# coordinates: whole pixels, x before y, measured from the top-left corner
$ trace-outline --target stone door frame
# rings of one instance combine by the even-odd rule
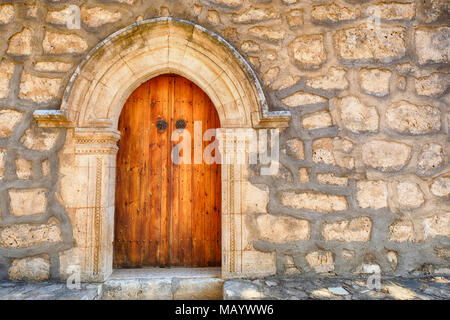
[[[221,37],[194,23],[173,18],[158,18],[138,22],[114,33],[93,48],[74,72],[66,88],[60,110],[38,110],[33,114],[40,127],[57,127],[66,128],[66,142],[59,156],[59,199],[71,219],[75,242],[73,248],[60,254],[60,274],[63,279],[78,271],[82,281],[105,281],[112,272],[116,157],[120,135],[117,129],[119,116],[126,99],[140,84],[158,75],[166,73],[176,73],[194,82],[209,96],[216,107],[223,128],[286,128],[291,114],[286,111],[270,111],[260,83],[254,71],[238,52]],[[245,202],[247,177],[245,164],[222,164],[222,279],[262,276],[268,271],[253,265],[259,252],[244,247],[246,231],[242,223],[246,208]],[[232,145],[222,147],[223,157],[233,158],[239,151]]]

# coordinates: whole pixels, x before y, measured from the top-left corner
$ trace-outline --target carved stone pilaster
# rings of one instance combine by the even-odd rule
[[[73,159],[67,163],[71,165],[67,170],[75,176],[72,180],[67,179],[63,185],[65,198],[69,199],[67,205],[75,214],[71,216],[74,229],[75,247],[61,258],[61,267],[77,267],[80,273],[82,281],[103,281],[112,273],[112,266],[114,222],[113,216],[115,184],[115,176],[116,156],[118,149],[117,143],[121,134],[115,130],[94,128],[94,129],[78,128],[67,132],[71,143],[65,146],[68,157]],[[71,272],[62,270],[62,274]],[[79,194],[79,190],[83,190],[83,194]],[[62,167],[63,174],[67,171]]]

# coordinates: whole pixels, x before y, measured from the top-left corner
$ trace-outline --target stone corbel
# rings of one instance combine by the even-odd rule
[[[284,129],[288,127],[291,119],[291,113],[288,111],[271,111],[263,110],[262,113],[258,112],[252,112],[252,124],[253,128],[260,128],[273,129],[277,128],[280,129]]]
[[[66,116],[61,110],[34,110],[33,117],[38,124],[39,127],[46,128],[67,128],[74,127],[73,123]]]
[[[60,110],[34,110],[33,117],[41,128],[68,128],[75,127],[74,123],[71,121],[64,111]],[[98,128],[110,128],[114,125],[110,119],[91,119],[88,124],[89,127]]]

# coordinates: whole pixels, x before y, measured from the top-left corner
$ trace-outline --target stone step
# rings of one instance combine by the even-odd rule
[[[220,268],[197,268],[193,269],[183,268],[147,268],[145,269],[127,269],[115,270],[111,276],[103,285],[102,295],[101,299],[106,300],[211,300],[220,300],[223,296],[223,281],[220,277]]]

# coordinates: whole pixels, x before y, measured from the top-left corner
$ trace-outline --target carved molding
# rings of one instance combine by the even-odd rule
[[[96,178],[95,191],[95,207],[94,228],[95,232],[94,247],[94,268],[93,272],[95,276],[99,274],[99,260],[101,245],[101,229],[102,211],[104,210],[104,206],[102,206],[102,191],[103,161],[101,157],[96,158],[96,175],[95,180]]]
[[[117,143],[120,138],[120,132],[116,130],[107,129],[77,128],[74,130],[75,154],[111,154],[113,155],[117,153],[118,149]]]

